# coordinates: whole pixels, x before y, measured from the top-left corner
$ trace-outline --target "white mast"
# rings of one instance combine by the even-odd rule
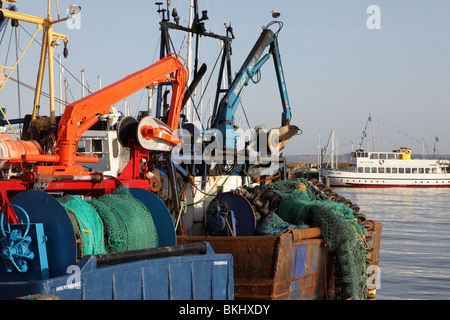
[[[68,103],[69,103],[68,94],[68,81],[65,77],[64,81],[65,93],[65,102]]]
[[[320,140],[320,130],[318,133],[318,146],[317,144],[318,152],[318,161],[317,159],[318,167],[319,181],[322,181],[322,174],[321,157]]]
[[[332,145],[331,158],[331,168],[335,167],[334,166],[334,129],[332,129],[332,136],[331,141]]]
[[[81,71],[81,95],[83,99],[85,96],[84,83],[85,85],[85,72],[83,68]]]
[[[63,115],[62,95],[62,76],[63,70],[61,62],[61,54],[58,54],[59,64],[59,97],[60,115]]]
[[[338,160],[339,140],[340,139],[336,138],[336,156],[335,161],[336,165],[336,169],[338,169],[338,161],[340,160]]]

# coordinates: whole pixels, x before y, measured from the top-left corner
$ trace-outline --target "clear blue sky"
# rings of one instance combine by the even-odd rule
[[[351,151],[351,140],[357,148],[369,113],[374,117],[368,128],[368,133],[377,137],[374,148],[384,152],[400,146],[410,146],[415,153],[422,153],[422,146],[415,141],[425,141],[431,154],[436,135],[439,139],[437,147],[441,153],[450,153],[450,21],[450,2],[442,0],[427,1],[423,0],[310,0],[294,1],[244,0],[212,1],[199,0],[200,10],[208,9],[210,20],[206,22],[206,30],[224,34],[224,23],[231,23],[236,37],[232,43],[233,50],[232,63],[234,73],[238,70],[261,32],[261,28],[272,20],[270,11],[274,9],[280,12],[284,26],[279,36],[282,59],[293,116],[291,123],[303,129],[303,134],[292,139],[286,148],[285,154],[316,153],[319,130],[321,138],[321,147],[325,145],[331,130],[335,130],[341,154]],[[69,4],[76,3],[82,6],[79,29],[69,30],[65,23],[56,27],[56,31],[69,36],[69,58],[63,60],[64,66],[78,77],[84,68],[88,82],[94,91],[98,89],[97,77],[101,75],[103,87],[158,60],[159,31],[159,18],[154,1],[73,1],[59,0],[62,13]],[[272,63],[270,60],[262,69],[262,78],[259,84],[250,83],[244,92],[242,99],[251,125],[265,124],[270,128],[280,126],[281,106]],[[33,48],[26,56],[20,70],[21,81],[34,86],[37,68],[38,46],[33,44]],[[17,85],[10,81],[0,93],[0,106],[8,108],[8,118],[17,117]],[[17,4],[23,13],[46,16],[46,0],[19,0]],[[201,60],[214,61],[218,53],[218,41],[202,39]],[[380,29],[368,30],[366,23],[371,14],[365,12],[371,4],[380,7]],[[31,112],[33,94],[25,88],[21,88],[21,101],[22,115]],[[188,0],[171,0],[171,7],[177,8],[182,24],[186,25]],[[146,108],[146,96],[140,92],[129,99],[131,111]],[[80,98],[81,89],[74,79],[66,73],[74,99]],[[0,64],[4,64],[10,34],[8,31],[0,48]],[[22,29],[20,36],[20,48],[24,48],[29,38]],[[48,100],[44,99],[41,108],[43,115],[48,111]],[[15,50],[12,44],[8,65],[15,59]],[[173,34],[176,48],[181,47],[181,39]],[[28,32],[34,33],[34,26],[22,24]],[[214,90],[212,86],[205,96],[212,96]],[[56,11],[53,7],[52,16],[56,18]],[[184,46],[179,53],[186,55]],[[119,110],[124,103],[118,103]]]

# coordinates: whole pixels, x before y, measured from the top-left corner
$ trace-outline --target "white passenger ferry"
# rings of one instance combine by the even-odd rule
[[[325,180],[330,186],[341,187],[450,187],[450,173],[449,160],[429,159],[411,159],[411,149],[405,148],[401,148],[391,152],[368,152],[361,150],[351,153],[352,157],[350,163],[350,167],[348,171],[333,170],[326,170],[324,174]]]

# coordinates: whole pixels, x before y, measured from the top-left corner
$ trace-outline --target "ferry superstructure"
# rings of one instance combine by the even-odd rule
[[[391,152],[368,152],[361,149],[351,153],[350,169],[345,171],[337,170],[326,170],[324,176],[330,186],[347,187],[450,187],[450,175],[446,174],[450,171],[449,164],[449,160],[433,159],[411,159],[411,149],[407,148],[400,148]]]

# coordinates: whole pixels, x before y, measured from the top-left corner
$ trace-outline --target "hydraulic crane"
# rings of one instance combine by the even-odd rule
[[[43,173],[58,176],[80,176],[93,174],[86,171],[79,163],[90,163],[99,161],[96,156],[85,156],[77,155],[78,141],[83,133],[98,121],[98,116],[108,114],[111,106],[143,88],[170,81],[173,85],[172,98],[167,126],[160,122],[150,122],[154,125],[146,125],[140,126],[138,134],[143,142],[153,140],[172,146],[181,142],[174,132],[178,127],[182,102],[187,84],[187,73],[183,65],[175,55],[165,57],[152,65],[86,97],[68,105],[58,125],[58,139],[53,154],[23,154],[23,162],[31,162],[44,163],[34,167],[34,173]]]
[[[281,127],[277,129],[279,136],[279,144],[273,148],[280,150],[284,147],[285,142],[298,132],[298,128],[290,124],[291,116],[291,110],[281,60],[277,37],[278,33],[282,27],[275,33],[268,27],[275,23],[280,23],[275,21],[268,24],[263,30],[261,34],[233,81],[229,89],[223,97],[218,107],[214,112],[214,116],[212,120],[212,127],[219,130],[224,138],[224,148],[234,149],[235,145],[235,138],[233,121],[236,110],[241,100],[241,96],[245,87],[253,76],[258,72],[268,59],[272,56],[273,58],[283,110],[282,115]],[[264,50],[270,46],[268,54],[263,55]]]
[[[187,73],[181,61],[174,55],[169,55],[154,64],[86,97],[67,106],[63,115],[59,122],[57,143],[53,150],[52,154],[45,154],[40,144],[33,140],[15,140],[7,134],[0,135],[0,169],[13,168],[22,168],[22,174],[16,179],[10,179],[2,180],[2,188],[0,188],[0,207],[6,211],[8,221],[18,224],[18,218],[9,204],[9,196],[28,189],[38,179],[49,181],[58,181],[65,180],[63,184],[59,182],[48,185],[47,190],[86,190],[107,192],[115,187],[115,179],[103,179],[102,174],[85,170],[79,163],[90,163],[98,161],[97,156],[84,156],[77,154],[78,142],[82,134],[98,121],[98,117],[109,113],[111,105],[147,86],[152,86],[163,82],[173,84],[171,107],[167,124],[151,117],[143,117],[136,129],[133,153],[130,157],[130,167],[123,176],[124,181],[135,187],[140,187],[151,190],[151,181],[142,178],[142,174],[138,176],[143,158],[135,159],[136,155],[141,157],[146,153],[148,158],[148,143],[155,148],[151,150],[166,151],[180,142],[175,131],[178,127],[183,98],[187,84]],[[35,163],[34,167],[30,172],[29,165]]]

